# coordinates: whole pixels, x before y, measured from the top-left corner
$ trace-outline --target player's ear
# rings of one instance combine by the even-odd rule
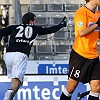
[[[31,20],[30,19],[29,24],[33,24],[33,21]]]

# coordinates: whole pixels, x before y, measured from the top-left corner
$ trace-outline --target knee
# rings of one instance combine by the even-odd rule
[[[68,92],[68,93],[72,94],[74,92],[75,88],[76,87],[67,85],[66,88],[66,89]]]
[[[100,91],[100,82],[95,80],[96,81],[92,81],[90,84],[91,90],[93,92],[99,93]]]
[[[73,93],[78,84],[78,82],[72,79],[69,79],[69,80],[66,86],[66,90],[71,94]]]
[[[95,85],[97,86],[92,86],[91,89],[92,93],[93,92],[99,93],[100,91],[100,86],[98,85],[99,86]]]
[[[17,77],[19,80],[19,81],[23,82],[24,76],[24,75],[26,75],[21,72],[19,72],[17,76]]]

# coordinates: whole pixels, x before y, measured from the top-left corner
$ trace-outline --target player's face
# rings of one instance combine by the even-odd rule
[[[35,26],[37,21],[36,17],[35,16],[33,23]]]
[[[100,0],[94,0],[97,6],[100,6]]]

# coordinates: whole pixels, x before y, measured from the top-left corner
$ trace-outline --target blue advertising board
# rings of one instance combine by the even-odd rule
[[[29,59],[28,64],[26,70],[26,74],[47,74],[45,75],[50,74],[61,74],[59,75],[64,74],[68,74],[68,70],[69,64],[68,66],[68,61],[32,61],[34,60],[30,61]]]
[[[68,74],[68,64],[39,64],[38,69],[38,74]]]
[[[60,98],[61,93],[65,87],[67,82],[66,83],[67,79],[67,76],[65,75],[64,77],[63,75],[59,76],[60,75],[56,76],[55,75],[51,76],[53,75],[49,76],[43,76],[37,75],[39,76],[25,76],[25,80],[23,86],[20,87],[22,88],[20,88],[15,96],[14,100],[59,100]],[[2,80],[4,81],[0,82],[0,100],[3,100],[4,95],[6,91],[10,86],[10,80],[8,81]],[[80,83],[79,84],[74,93],[72,96],[72,100],[76,100],[77,94],[79,92],[83,92],[87,91],[87,85],[84,85]],[[85,98],[81,99],[83,100],[87,100],[86,96]],[[3,77],[2,79],[4,79]]]

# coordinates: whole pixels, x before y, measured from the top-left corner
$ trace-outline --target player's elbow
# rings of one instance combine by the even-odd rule
[[[82,37],[84,36],[84,33],[79,31],[78,34],[81,38]]]

